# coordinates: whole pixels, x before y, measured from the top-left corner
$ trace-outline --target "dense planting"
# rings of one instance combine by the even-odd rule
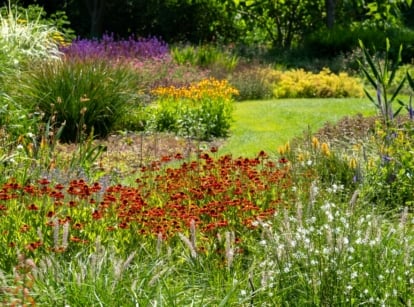
[[[169,49],[166,43],[154,37],[145,39],[141,38],[136,39],[132,36],[127,40],[115,40],[113,34],[104,34],[101,40],[92,40],[79,38],[75,40],[70,44],[61,48],[66,57],[80,59],[97,58],[104,59],[108,61],[116,61],[140,59],[161,58],[169,55]]]
[[[261,97],[337,97],[360,96],[360,82],[344,73],[335,75],[324,69],[320,74],[260,67],[250,68],[247,61],[238,66],[242,59],[223,56],[213,47],[174,49],[172,56],[167,45],[156,38],[117,40],[109,34],[98,40],[77,39],[70,46],[41,50],[48,54],[44,59],[24,53],[18,54],[22,61],[7,67],[0,84],[0,254],[0,304],[13,306],[37,305],[54,306],[73,305],[138,306],[273,306],[286,305],[315,306],[348,305],[410,306],[414,299],[414,232],[412,180],[413,176],[413,120],[411,103],[396,98],[404,83],[413,90],[414,81],[407,73],[389,100],[388,92],[399,65],[381,66],[363,49],[368,65],[363,71],[376,92],[376,99],[366,91],[381,116],[366,125],[364,133],[355,129],[345,136],[344,129],[317,137],[309,133],[268,152],[260,151],[255,157],[222,155],[218,146],[206,151],[206,141],[230,138],[233,111],[237,94],[243,99]],[[158,134],[166,132],[183,143],[183,149],[156,159],[143,159],[144,136],[153,136],[153,151],[158,152]],[[126,137],[117,152],[105,152],[106,136],[120,132]],[[138,158],[120,162],[137,129],[142,147],[134,153]],[[35,39],[37,34],[49,38],[49,32],[32,31],[28,20],[26,36],[0,42],[13,49],[19,40]],[[263,110],[272,114],[279,125],[276,105]],[[301,115],[323,111],[301,107]],[[2,23],[2,32],[13,33],[6,23]],[[194,150],[183,153],[191,141]],[[289,100],[293,110],[296,101]],[[100,145],[93,141],[100,136]],[[396,117],[408,112],[408,117]],[[260,114],[253,120],[260,122]]]
[[[268,220],[276,211],[290,203],[293,199],[289,192],[292,184],[286,159],[276,163],[267,159],[265,153],[255,159],[233,159],[228,156],[215,158],[204,152],[198,160],[190,163],[183,162],[179,168],[172,168],[154,163],[149,167],[143,168],[135,184],[126,186],[120,184],[106,187],[99,182],[90,184],[81,179],[72,181],[66,186],[59,183],[52,184],[46,177],[36,183],[23,186],[15,182],[5,183],[1,190],[2,234],[3,261],[3,269],[9,270],[14,263],[16,247],[27,255],[37,258],[44,253],[55,252],[75,253],[87,247],[99,237],[103,244],[116,242],[117,247],[127,253],[132,252],[136,245],[161,236],[163,240],[170,241],[180,233],[187,234],[193,223],[202,242],[198,248],[208,249],[217,234],[226,231],[235,231],[239,235],[254,227],[255,220]],[[172,158],[164,157],[164,163]],[[174,159],[183,159],[179,154]]]

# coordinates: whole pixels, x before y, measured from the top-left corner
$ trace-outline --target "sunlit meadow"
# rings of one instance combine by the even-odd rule
[[[106,149],[92,143],[94,136],[78,122],[79,142],[71,157],[58,150],[60,130],[64,125],[53,112],[44,120],[40,111],[19,109],[19,100],[2,97],[1,103],[4,110],[14,103],[14,111],[1,120],[0,181],[0,304],[7,306],[355,306],[411,306],[414,298],[414,229],[412,181],[413,171],[412,120],[397,126],[391,144],[379,121],[364,137],[347,140],[347,146],[337,146],[337,140],[324,140],[308,135],[268,152],[262,151],[251,157],[220,155],[217,147],[200,149],[193,157],[179,152],[143,163],[119,177],[107,171],[99,158]],[[172,64],[167,45],[156,38],[117,41],[109,34],[100,41],[78,40],[63,49],[62,65],[73,57],[82,62],[104,57],[113,66],[124,65],[142,77],[138,92],[141,106],[149,115],[137,119],[144,122],[143,133],[157,133],[163,123],[160,110],[167,110],[164,117],[173,121],[169,131],[191,139],[225,136],[232,120],[231,113],[237,91],[224,80],[209,78],[208,72]],[[71,103],[76,107],[89,104],[90,93],[78,93]],[[193,122],[184,122],[185,117],[173,117],[185,109]],[[382,190],[381,199],[376,196],[375,190]],[[151,66],[156,79],[151,80]],[[215,120],[218,124],[209,130]]]

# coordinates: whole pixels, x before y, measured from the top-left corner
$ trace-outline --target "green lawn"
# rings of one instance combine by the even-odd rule
[[[365,99],[288,99],[257,101],[248,101],[236,103],[234,113],[234,122],[231,128],[231,135],[220,150],[221,154],[231,153],[235,156],[255,156],[260,150],[264,150],[270,153],[276,151],[278,147],[294,137],[299,135],[308,128],[315,132],[327,122],[335,122],[347,115],[352,115],[360,113],[364,115],[371,115],[375,114],[375,108],[369,100]]]

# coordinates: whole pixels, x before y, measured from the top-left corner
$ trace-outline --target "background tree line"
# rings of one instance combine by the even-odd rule
[[[19,0],[12,2],[21,6],[36,5],[42,6],[48,15],[63,10],[70,21],[70,26],[79,37],[99,37],[105,32],[115,33],[116,36],[126,38],[131,35],[140,36],[157,36],[170,43],[182,42],[197,43],[215,42],[224,44],[263,45],[278,49],[289,50],[297,48],[304,48],[310,52],[316,51],[323,56],[351,50],[361,38],[374,44],[384,41],[384,36],[389,36],[397,42],[404,42],[408,51],[414,48],[414,8],[410,0],[316,0],[138,0]],[[3,1],[5,5],[9,1]]]

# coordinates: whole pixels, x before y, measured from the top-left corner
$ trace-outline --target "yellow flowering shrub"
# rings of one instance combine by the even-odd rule
[[[160,131],[167,131],[188,137],[195,137],[201,139],[209,139],[212,137],[222,137],[226,136],[230,127],[231,119],[231,115],[233,108],[233,97],[238,94],[237,90],[230,86],[227,80],[217,80],[212,77],[186,87],[160,87],[153,90],[151,93],[157,97],[156,104],[153,110],[153,125],[155,130]]]
[[[356,97],[363,97],[364,92],[362,82],[357,78],[352,77],[345,73],[333,74],[327,67],[317,74],[300,69],[285,71],[286,72],[276,71],[268,74],[268,78],[273,85],[273,94],[275,98],[331,98]]]

